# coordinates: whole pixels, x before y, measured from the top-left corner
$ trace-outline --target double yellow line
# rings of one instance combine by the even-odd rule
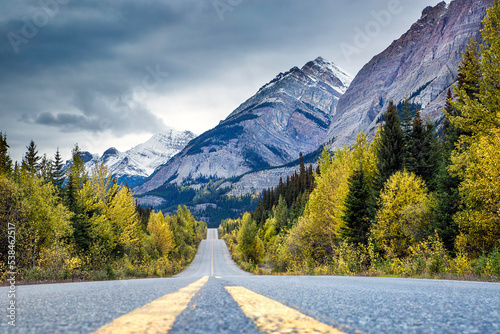
[[[224,287],[238,304],[246,316],[250,318],[261,333],[324,333],[339,334],[343,332],[318,321],[278,302],[256,293],[243,287],[228,287]],[[168,294],[148,304],[118,318],[94,332],[96,334],[113,333],[167,333],[173,326],[176,319],[187,307],[190,301],[208,280],[208,275],[174,293]]]

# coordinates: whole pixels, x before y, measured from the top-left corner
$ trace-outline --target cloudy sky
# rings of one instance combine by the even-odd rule
[[[170,127],[200,134],[214,126],[277,74],[321,56],[336,63],[354,76],[366,62],[405,32],[419,18],[425,6],[438,4],[437,0],[165,0],[2,0],[0,4],[0,131],[7,133],[12,159],[20,160],[30,139],[35,140],[40,152],[53,156],[58,146],[65,159],[69,158],[71,149],[76,142],[83,149],[98,154],[113,146],[123,151]]]

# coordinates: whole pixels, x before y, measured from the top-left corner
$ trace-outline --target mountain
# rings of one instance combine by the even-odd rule
[[[444,105],[447,90],[455,82],[459,64],[468,42],[471,38],[477,41],[481,40],[480,31],[487,7],[493,5],[494,0],[454,0],[448,6],[444,1],[435,6],[425,8],[420,19],[404,34],[362,68],[346,92],[340,99],[327,138],[332,142],[331,149],[354,142],[356,134],[362,130],[372,134],[391,98],[396,104],[408,97],[411,103],[422,108],[422,115],[438,123],[443,119],[441,109]]]
[[[226,179],[244,174],[248,172],[283,165],[297,159],[300,152],[306,154],[314,151],[323,144],[331,124],[338,100],[347,89],[352,79],[349,75],[334,64],[319,57],[300,68],[295,67],[285,73],[281,73],[268,83],[259,89],[257,93],[242,104],[217,126],[194,139],[177,155],[165,165],[160,168],[144,183],[134,189],[139,196],[161,187],[166,183],[180,185],[188,185],[197,190],[211,180]]]
[[[176,154],[180,152],[189,142],[196,137],[191,131],[179,131],[170,129],[162,134],[157,134],[144,143],[138,145],[125,152],[120,152],[114,147],[106,150],[101,156],[97,155],[93,155],[88,152],[82,152],[82,156],[87,170],[91,170],[95,163],[104,163],[110,170],[113,175],[119,177],[120,183],[127,183],[130,187],[142,181],[151,175],[157,167],[166,163]]]

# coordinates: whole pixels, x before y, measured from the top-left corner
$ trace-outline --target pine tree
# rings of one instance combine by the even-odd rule
[[[85,211],[85,206],[79,200],[79,192],[82,189],[88,178],[78,145],[76,145],[72,151],[72,157],[71,164],[67,170],[68,185],[66,189],[66,202],[68,207],[74,214],[72,219],[73,231],[74,229],[73,238],[78,250],[86,252],[90,250],[90,225],[89,216]]]
[[[437,141],[434,134],[434,126],[432,122],[428,121],[424,124],[419,111],[417,111],[412,121],[412,129],[410,133],[408,145],[407,144],[408,160],[406,166],[407,170],[416,174],[422,177],[428,186],[432,185],[431,190],[433,190],[433,182],[435,174],[438,168],[437,163],[436,151],[437,147]]]
[[[402,106],[402,112],[400,112],[401,116],[401,128],[403,133],[403,137],[405,145],[405,149],[403,157],[403,163],[404,167],[408,168],[409,164],[411,164],[411,153],[409,149],[409,145],[411,145],[411,137],[413,128],[412,127],[412,113],[411,106],[408,99],[405,99]]]
[[[346,207],[343,218],[345,225],[341,229],[341,236],[346,239],[351,243],[357,245],[368,245],[368,236],[370,228],[376,213],[376,199],[372,187],[367,181],[365,174],[362,168],[360,169],[354,172],[349,181],[349,190],[345,201]]]
[[[278,205],[275,206],[273,210],[273,217],[275,218],[276,222],[276,232],[279,233],[288,227],[287,225],[288,211],[287,204],[285,200],[282,196],[280,196],[278,201]]]
[[[437,162],[438,168],[433,181],[435,188],[434,195],[436,199],[436,204],[433,214],[433,221],[430,228],[430,232],[436,232],[445,246],[449,251],[453,251],[456,238],[458,234],[458,226],[452,217],[459,211],[460,201],[460,197],[459,190],[460,180],[455,176],[450,175],[448,168],[451,164],[451,156],[456,144],[463,133],[460,129],[454,126],[450,119],[459,115],[459,110],[452,105],[453,95],[451,89],[448,89],[447,96],[447,100],[443,110],[444,116],[443,135],[441,147],[437,152],[438,154]],[[459,74],[463,79],[465,76]]]
[[[54,157],[54,161],[52,166],[51,177],[53,184],[60,190],[61,190],[65,180],[65,178],[64,163],[60,154],[59,148],[58,148]]]
[[[53,164],[52,160],[49,159],[46,154],[44,154],[41,159],[39,170],[40,175],[44,180],[51,181],[52,179],[52,170]]]
[[[471,39],[468,45],[466,50],[463,55],[462,60],[459,66],[457,78],[457,87],[459,90],[463,90],[466,95],[470,98],[475,99],[479,91],[479,83],[481,79],[481,71],[479,59],[478,44]]]
[[[7,143],[7,136],[0,131],[0,173],[10,174],[12,170],[12,161],[10,157],[8,152],[9,146]]]
[[[403,169],[404,155],[405,149],[404,136],[401,127],[400,119],[392,101],[390,101],[387,111],[384,115],[385,123],[382,127],[380,135],[381,136],[379,146],[377,152],[377,168],[378,172],[376,186],[376,190],[380,191],[388,178],[396,172]]]
[[[39,172],[40,168],[40,164],[39,162],[41,158],[38,156],[38,152],[37,147],[33,140],[31,140],[29,145],[26,147],[28,151],[26,153],[23,159],[22,164],[22,168],[32,174],[35,174]]]

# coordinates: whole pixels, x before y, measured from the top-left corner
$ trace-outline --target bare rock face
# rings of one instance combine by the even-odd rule
[[[373,131],[381,115],[386,109],[391,98],[396,104],[408,97],[411,103],[421,104],[423,116],[437,122],[442,116],[441,108],[444,106],[447,89],[455,82],[460,61],[470,39],[481,41],[480,29],[488,7],[492,6],[495,0],[454,0],[448,6],[444,1],[433,7],[425,8],[420,19],[403,35],[380,54],[376,56],[359,72],[346,92],[339,100],[328,136],[332,143],[331,149],[354,142],[356,134],[362,130],[366,132]]]
[[[259,90],[256,94],[241,105],[217,126],[194,139],[176,156],[161,168],[156,171],[148,181],[134,189],[138,196],[160,187],[166,183],[188,185],[195,188],[211,179],[225,179],[240,175],[254,170],[283,165],[297,159],[300,152],[307,154],[314,151],[323,144],[331,124],[333,114],[339,99],[346,90],[352,79],[334,64],[320,57],[309,62],[300,69],[296,67],[285,73],[281,73],[274,79]]]

